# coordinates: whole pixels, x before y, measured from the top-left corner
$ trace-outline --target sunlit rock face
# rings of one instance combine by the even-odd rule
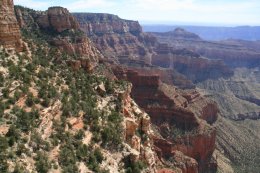
[[[95,43],[97,47],[106,57],[116,61],[116,60],[124,58],[142,60],[146,62],[150,61],[152,51],[152,47],[156,44],[156,40],[154,36],[142,32],[142,28],[137,21],[126,20],[122,19],[115,15],[110,14],[94,13],[72,13],[79,22],[80,27],[91,40]]]
[[[7,49],[14,49],[19,52],[23,50],[23,46],[21,38],[20,30],[14,11],[13,0],[1,0],[0,5],[0,45],[2,45]]]
[[[49,8],[46,15],[41,16],[38,20],[40,26],[44,28],[51,28],[57,31],[57,32],[61,32],[70,29],[75,29],[75,30],[79,29],[79,25],[77,21],[75,19],[69,12],[66,8],[58,7],[52,7],[50,8]]]
[[[114,72],[118,78],[130,81],[134,85],[131,94],[135,101],[151,116],[151,121],[156,127],[157,131],[160,135],[154,136],[154,142],[159,158],[164,159],[174,158],[176,166],[182,170],[182,172],[190,173],[205,172],[216,169],[216,162],[212,158],[213,151],[215,150],[216,131],[210,124],[215,122],[217,118],[218,110],[216,103],[207,99],[200,95],[200,93],[195,90],[185,91],[163,83],[160,79],[159,75],[150,70],[138,68],[128,67],[123,68],[115,67]]]

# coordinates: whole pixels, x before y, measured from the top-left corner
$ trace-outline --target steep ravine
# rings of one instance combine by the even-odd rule
[[[260,168],[259,165],[259,144],[260,138],[259,134],[260,126],[260,107],[258,104],[260,96],[259,69],[236,68],[234,72],[234,76],[230,78],[224,79],[206,81],[197,85],[203,92],[218,103],[222,117],[216,122],[217,132],[217,149],[229,158],[234,169],[234,172],[241,173],[247,172],[258,173]]]
[[[241,68],[237,68],[234,72],[234,76],[226,79],[208,80],[198,84],[197,86],[202,89],[205,90],[206,94],[218,103],[221,113],[221,114],[227,118],[235,120],[254,119],[260,119],[260,108],[259,104],[260,98],[260,93],[259,86],[260,88],[259,79],[259,68],[251,69]]]

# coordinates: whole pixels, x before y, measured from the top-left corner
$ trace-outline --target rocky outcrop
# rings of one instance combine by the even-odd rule
[[[177,151],[173,152],[173,159],[175,163],[175,165],[176,165],[181,168],[182,172],[183,173],[198,173],[198,165],[196,161],[196,160],[186,156],[181,152],[180,151]]]
[[[160,136],[154,136],[154,142],[157,149],[158,156],[162,159],[168,159],[174,156],[174,151],[179,151],[191,158],[190,162],[196,164],[191,164],[187,161],[185,166],[178,165],[183,171],[188,170],[188,173],[193,172],[206,172],[213,169],[214,165],[211,163],[211,159],[215,146],[216,131],[207,123],[213,123],[216,119],[218,110],[215,104],[204,98],[196,91],[187,92],[162,83],[158,75],[142,73],[142,70],[139,71],[136,69],[127,68],[123,69],[118,67],[113,70],[119,78],[128,80],[133,84],[133,88],[131,94],[135,101],[151,116],[151,121],[156,127]]]
[[[148,165],[148,168],[149,172],[156,172],[157,168],[157,166],[160,162],[159,161],[156,153],[153,146],[153,140],[152,138],[154,134],[151,127],[150,117],[145,112],[140,109],[138,105],[134,102],[130,96],[131,89],[130,85],[127,90],[124,91],[126,92],[120,93],[120,96],[122,100],[123,110],[122,110],[124,117],[124,138],[125,140],[129,145],[132,149],[131,159],[133,159],[133,161],[141,160]]]
[[[70,55],[74,55],[78,60],[68,60],[68,62],[75,69],[83,68],[88,71],[92,71],[96,66],[98,62],[98,58],[102,58],[102,54],[98,51],[91,41],[87,38],[79,28],[79,24],[76,19],[72,16],[66,8],[58,7],[52,7],[44,12],[40,12],[25,8],[17,7],[16,10],[16,15],[19,21],[20,27],[24,28],[28,30],[40,30],[40,33],[46,36],[47,41],[52,45],[58,48],[61,53],[64,52]]]
[[[20,30],[14,11],[13,0],[1,0],[0,5],[0,45],[2,45],[7,49],[14,49],[19,52],[23,51],[24,46],[23,45],[21,38]]]
[[[40,27],[47,29],[51,29],[56,31],[60,33],[66,30],[74,29],[77,30],[79,29],[79,25],[77,21],[75,19],[69,12],[66,8],[58,7],[53,7],[49,8],[45,15],[40,16],[37,21]]]

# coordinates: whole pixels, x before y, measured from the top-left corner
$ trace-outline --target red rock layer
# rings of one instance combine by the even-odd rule
[[[158,154],[163,159],[165,159],[173,157],[176,162],[176,166],[180,168],[184,172],[188,173],[205,172],[210,169],[216,169],[211,167],[211,162],[212,154],[215,148],[216,131],[206,122],[213,123],[216,119],[218,110],[214,102],[209,101],[203,98],[199,93],[194,90],[188,92],[184,91],[180,91],[176,88],[165,84],[160,81],[160,75],[148,74],[142,70],[144,69],[122,68],[117,67],[113,69],[118,78],[129,80],[133,85],[133,87],[131,95],[140,106],[150,115],[152,123],[156,126],[161,137],[154,136],[154,143],[157,148]],[[181,159],[186,160],[185,166],[179,165]],[[176,151],[183,153],[185,157],[180,155],[176,156]]]
[[[17,21],[15,15],[14,11],[13,0],[1,0],[0,3],[0,45],[3,45],[5,48],[10,49],[14,49],[18,51],[18,52],[23,51],[23,46],[21,38],[20,29]]]
[[[140,60],[150,64],[174,70],[180,73],[185,75],[194,82],[199,82],[211,78],[217,78],[234,74],[220,61],[213,61],[200,57],[200,53],[193,52],[185,49],[175,50],[167,44],[159,43],[157,39],[153,35],[142,32],[142,28],[137,21],[124,20],[114,15],[106,14],[84,13],[74,13],[74,15],[79,21],[80,27],[90,38],[96,45],[99,50],[108,58],[120,63],[121,63],[122,59],[125,63],[132,60]],[[185,31],[179,28],[174,33],[175,38],[184,38],[185,40],[200,41],[201,39],[196,35]],[[175,83],[183,87],[183,82]]]

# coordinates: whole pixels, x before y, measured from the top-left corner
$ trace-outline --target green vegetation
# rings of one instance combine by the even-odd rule
[[[129,156],[127,157],[126,157],[124,161],[125,165],[126,173],[141,173],[143,169],[147,168],[146,167],[146,164],[141,161],[140,160],[135,162],[131,161],[130,156]]]
[[[0,61],[7,70],[7,74],[0,73],[0,90],[2,94],[0,97],[0,125],[4,124],[7,125],[7,133],[0,137],[0,172],[7,172],[7,161],[15,163],[13,166],[14,172],[20,173],[25,172],[26,168],[19,162],[22,157],[35,159],[35,172],[47,173],[51,168],[61,168],[63,172],[78,172],[78,163],[83,162],[91,171],[99,173],[105,173],[108,171],[101,169],[100,164],[106,159],[102,153],[103,149],[114,151],[122,150],[122,133],[123,135],[121,108],[121,100],[116,97],[116,89],[124,90],[128,83],[121,81],[112,81],[108,79],[101,74],[89,74],[82,70],[75,71],[68,66],[66,60],[78,58],[76,55],[72,56],[62,53],[55,48],[48,44],[50,38],[57,35],[56,31],[39,31],[33,24],[27,29],[22,29],[23,40],[27,42],[32,53],[31,58],[24,55],[17,55],[17,59],[10,58],[9,54],[4,51],[0,50]],[[116,107],[111,107],[109,111],[102,111],[96,108],[98,99],[108,96],[115,97],[114,103]],[[79,130],[75,130],[69,122],[69,118],[82,118],[84,123],[84,129]],[[80,31],[68,31],[59,34],[62,37],[70,37],[72,42],[84,34]],[[59,146],[58,162],[51,160],[47,155]],[[89,145],[83,144],[86,129],[93,133],[93,137]],[[104,94],[99,94],[94,88],[103,82],[106,89]],[[141,169],[140,163],[134,163],[130,166],[133,171]],[[29,13],[33,12],[32,10],[18,6],[16,7]]]
[[[7,153],[8,143],[6,138],[5,137],[1,137],[0,135],[0,172],[4,172],[3,173],[7,172],[8,168],[7,159]]]
[[[50,163],[49,163],[47,155],[44,153],[39,151],[38,153],[37,151],[37,155],[35,161],[36,159],[35,167],[36,165],[36,170],[41,173],[47,173],[50,168]]]

